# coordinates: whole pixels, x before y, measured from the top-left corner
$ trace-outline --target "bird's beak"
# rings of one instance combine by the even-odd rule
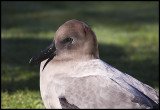
[[[53,59],[53,58],[56,54],[56,50],[54,42],[53,42],[49,45],[51,46],[49,46],[38,54],[39,55],[34,56],[30,59],[29,64],[32,65],[40,64],[40,63],[48,58],[48,59],[45,64],[43,68],[44,69],[48,62]]]

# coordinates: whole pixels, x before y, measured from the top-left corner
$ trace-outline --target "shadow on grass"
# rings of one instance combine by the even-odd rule
[[[13,38],[8,38],[6,39],[2,38],[2,52],[1,57],[2,61],[1,68],[2,83],[1,88],[2,91],[8,91],[9,93],[13,93],[17,90],[22,90],[26,89],[39,91],[39,66],[30,67],[28,62],[31,57],[38,53],[52,42],[52,40],[40,39],[23,39],[17,38],[11,39]],[[118,45],[113,45],[99,44],[99,48],[100,58],[109,64],[118,69],[128,74],[153,87],[157,87],[159,79],[158,78],[158,62],[152,64],[150,63],[153,59],[158,60],[154,57],[152,57],[142,61],[136,60],[132,61],[128,60],[129,55],[126,51],[124,47],[116,46]]]

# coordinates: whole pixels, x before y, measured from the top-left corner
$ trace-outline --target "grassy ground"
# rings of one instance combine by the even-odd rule
[[[158,21],[158,2],[2,2],[2,6],[1,35],[1,61],[1,108],[45,108],[41,99],[39,87],[39,66],[31,67],[28,64],[29,59],[38,52],[40,51],[50,44],[53,38],[55,32],[60,25],[66,21],[71,19],[75,19],[83,21],[89,25],[94,31],[97,36],[98,42],[99,44],[100,58],[109,64],[126,73],[149,85],[158,90],[159,90],[159,74],[158,63],[159,65],[158,56],[159,52],[158,47],[159,44],[158,39],[159,34],[158,30],[159,28]]]

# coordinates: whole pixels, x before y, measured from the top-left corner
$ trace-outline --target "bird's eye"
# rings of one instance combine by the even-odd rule
[[[65,39],[65,42],[72,42],[73,40],[73,39],[69,37]]]

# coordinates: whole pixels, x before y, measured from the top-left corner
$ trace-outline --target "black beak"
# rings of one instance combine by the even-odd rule
[[[48,58],[48,59],[45,64],[43,68],[44,69],[48,62],[53,59],[53,58],[56,54],[56,50],[54,42],[52,42],[50,46],[48,46],[45,50],[41,51],[38,55],[35,56],[30,59],[29,64],[32,65],[40,64],[40,63]]]

